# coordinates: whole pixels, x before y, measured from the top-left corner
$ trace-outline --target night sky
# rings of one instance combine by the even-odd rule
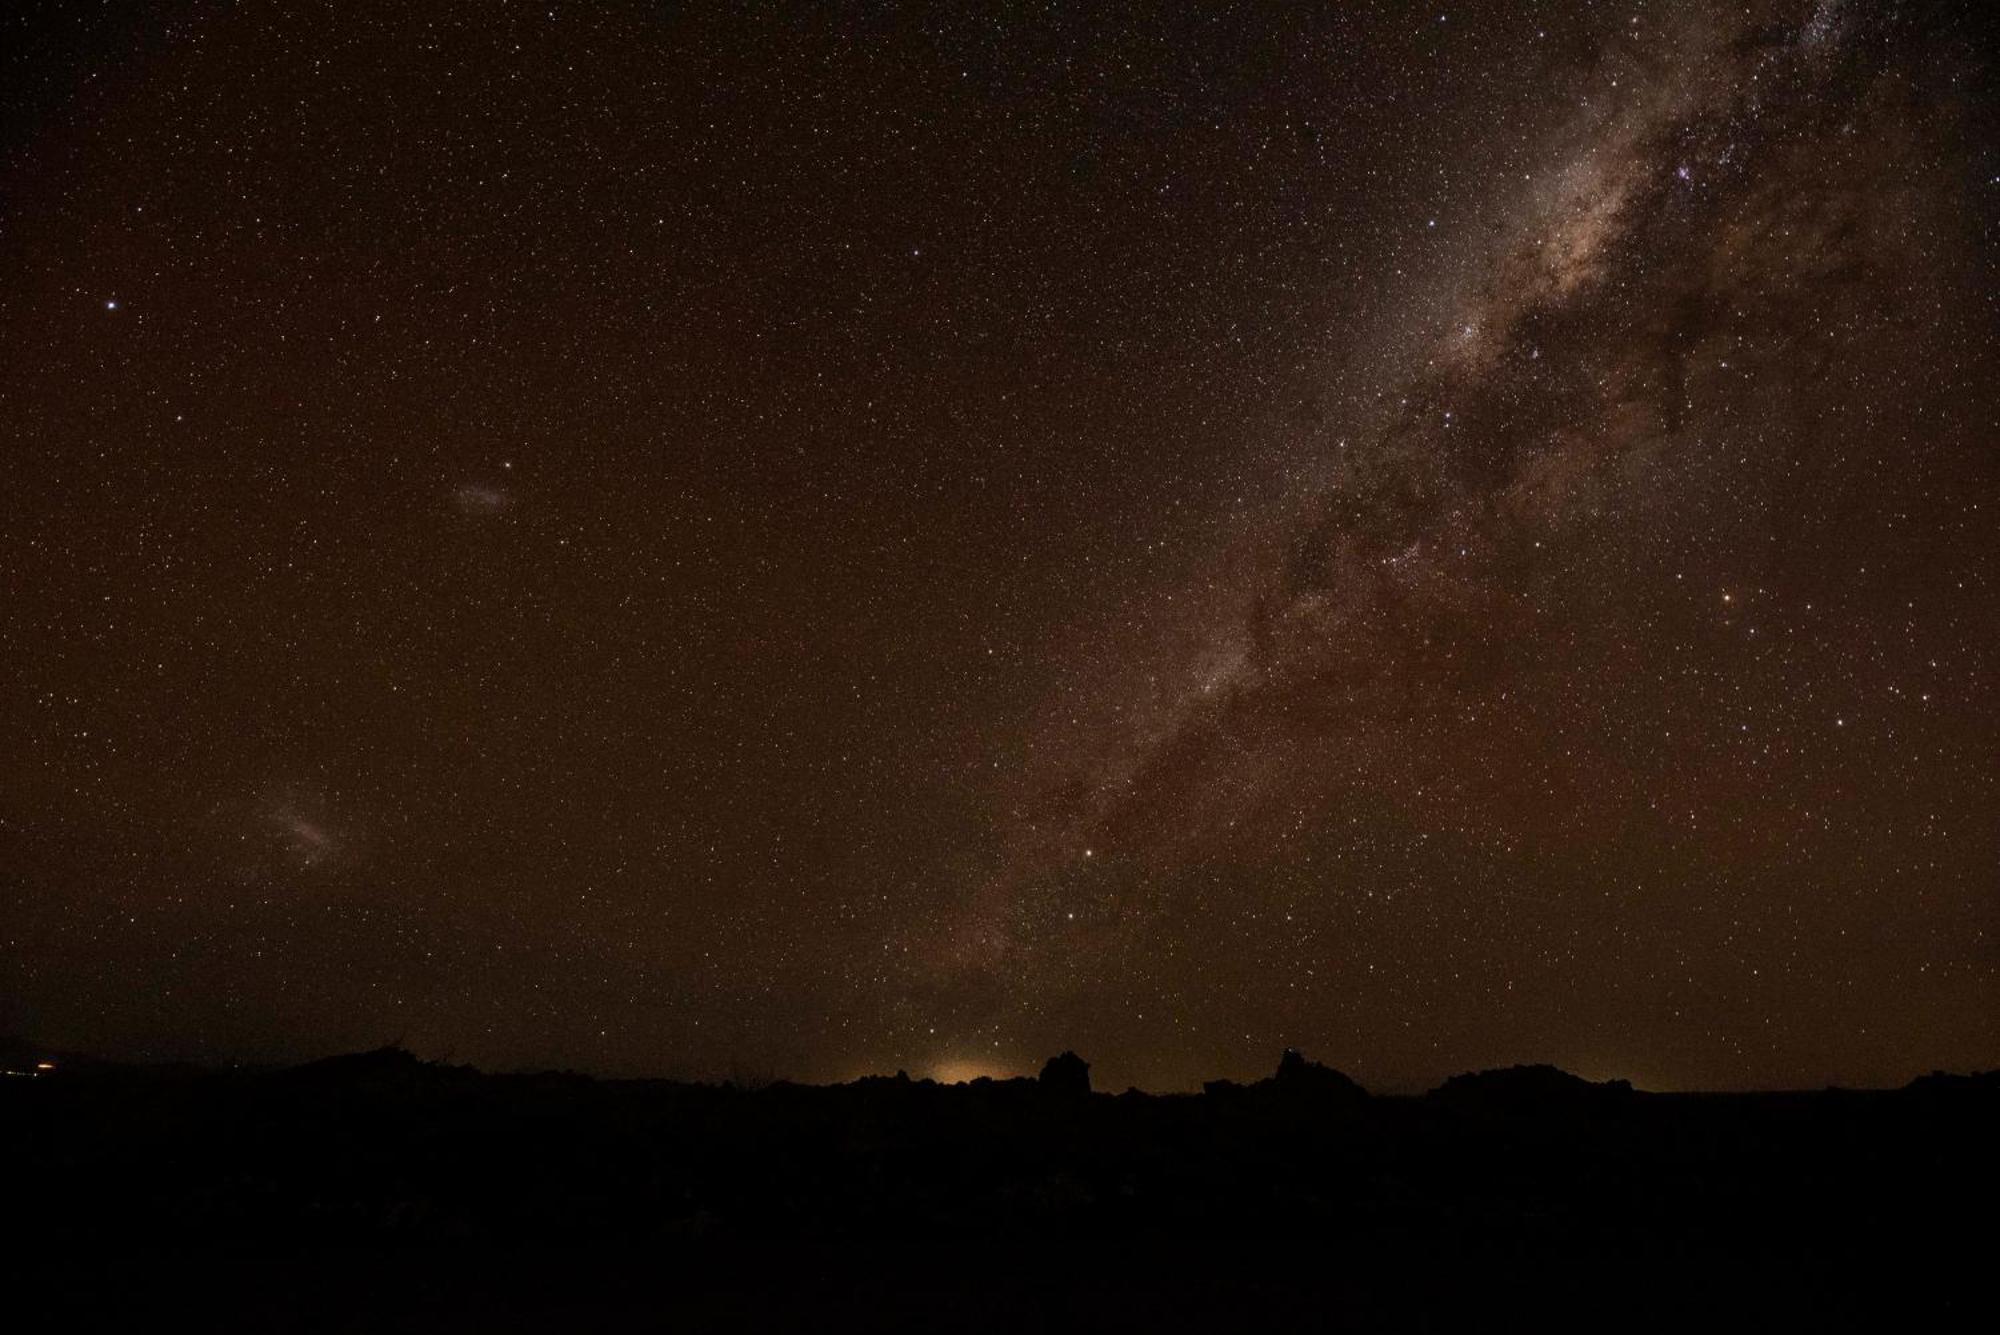
[[[812,7],[135,1],[12,5],[0,23],[0,1030],[115,1056],[277,1061],[397,1040],[433,1059],[711,1078],[1016,1073],[1074,1047],[1110,1089],[1266,1073],[1287,1045],[1390,1090],[1522,1060],[1663,1088],[1887,1083],[2000,1058],[2000,320],[2000,101],[1979,2]]]

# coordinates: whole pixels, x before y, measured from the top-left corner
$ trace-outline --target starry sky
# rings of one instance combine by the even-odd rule
[[[1522,1060],[1663,1088],[1867,1084],[2000,1063],[2000,347],[1994,262],[2000,186],[1993,51],[1972,0],[1261,6],[79,3],[14,5],[0,22],[0,1029],[117,1056],[276,1061],[390,1041],[457,1062],[712,1078],[1013,1074],[1074,1047],[1111,1089],[1260,1075],[1291,1045],[1386,1090]]]

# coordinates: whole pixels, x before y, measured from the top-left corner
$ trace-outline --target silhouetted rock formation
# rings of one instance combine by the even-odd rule
[[[1967,1095],[1977,1093],[1989,1096],[2000,1094],[2000,1070],[1965,1074],[1936,1071],[1913,1079],[1906,1088],[1913,1092],[1944,1095]]]
[[[1274,1075],[1247,1086],[1228,1079],[1208,1080],[1202,1086],[1205,1097],[1224,1103],[1247,1098],[1260,1103],[1305,1106],[1321,1111],[1336,1107],[1355,1107],[1365,1103],[1370,1097],[1363,1087],[1340,1071],[1309,1060],[1296,1049],[1285,1049]]]
[[[1544,1107],[1563,1104],[1594,1103],[1633,1096],[1632,1086],[1622,1079],[1597,1084],[1547,1064],[1516,1066],[1453,1076],[1428,1094],[1428,1098],[1445,1105],[1499,1109]]]
[[[1297,1049],[1286,1049],[1272,1082],[1279,1091],[1288,1095],[1319,1100],[1357,1100],[1369,1097],[1365,1089],[1342,1072],[1307,1059]]]
[[[332,1056],[306,1063],[291,1069],[292,1078],[357,1079],[377,1078],[386,1075],[404,1076],[412,1074],[427,1064],[408,1050],[395,1045],[387,1045],[373,1050]]]
[[[1070,1050],[1047,1060],[1039,1074],[1039,1083],[1046,1090],[1069,1096],[1081,1096],[1090,1094],[1089,1064]]]

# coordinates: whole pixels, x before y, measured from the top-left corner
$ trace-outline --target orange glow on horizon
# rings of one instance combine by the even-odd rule
[[[925,1072],[928,1077],[942,1084],[962,1084],[983,1077],[999,1080],[1022,1074],[991,1060],[974,1058],[941,1061]]]

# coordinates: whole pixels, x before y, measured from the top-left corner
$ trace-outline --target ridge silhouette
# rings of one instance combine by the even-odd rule
[[[650,1274],[672,1261],[688,1293],[719,1292],[732,1260],[872,1241],[931,1247],[1200,1247],[1208,1262],[1310,1244],[1369,1292],[1422,1257],[1505,1257],[1507,1268],[1612,1265],[1637,1254],[1722,1272],[1746,1254],[1840,1290],[1841,1276],[1894,1255],[1968,1267],[1991,1232],[1958,1225],[1964,1206],[1991,1202],[2000,1183],[2000,1073],[1922,1075],[1900,1090],[1655,1095],[1537,1065],[1463,1074],[1420,1096],[1375,1096],[1343,1073],[1287,1050],[1270,1076],[1248,1084],[1212,1080],[1200,1094],[1092,1093],[1087,1061],[1065,1051],[1035,1076],[944,1085],[900,1072],[827,1086],[602,1080],[572,1073],[488,1074],[387,1047],[276,1069],[222,1071],[67,1060],[37,1078],[0,1081],[0,1132],[33,1152],[12,1156],[9,1190],[33,1220],[35,1245],[56,1258],[150,1255],[165,1244],[331,1259],[368,1246],[423,1271],[423,1258],[533,1256],[548,1275],[580,1262],[549,1257],[637,1247]],[[1156,1280],[1065,1272],[1078,1293],[1115,1292],[1136,1303]],[[1448,1298],[1415,1281],[1397,1300],[1434,1315]],[[1151,1324],[1171,1329],[1193,1309],[1165,1303]],[[1829,1325],[1861,1309],[1806,1306]],[[1308,1291],[1285,1281],[1266,1295],[1283,1304]],[[1265,1318],[1291,1323],[1301,1313],[1282,1305]],[[8,1042],[16,1064],[34,1045]]]

